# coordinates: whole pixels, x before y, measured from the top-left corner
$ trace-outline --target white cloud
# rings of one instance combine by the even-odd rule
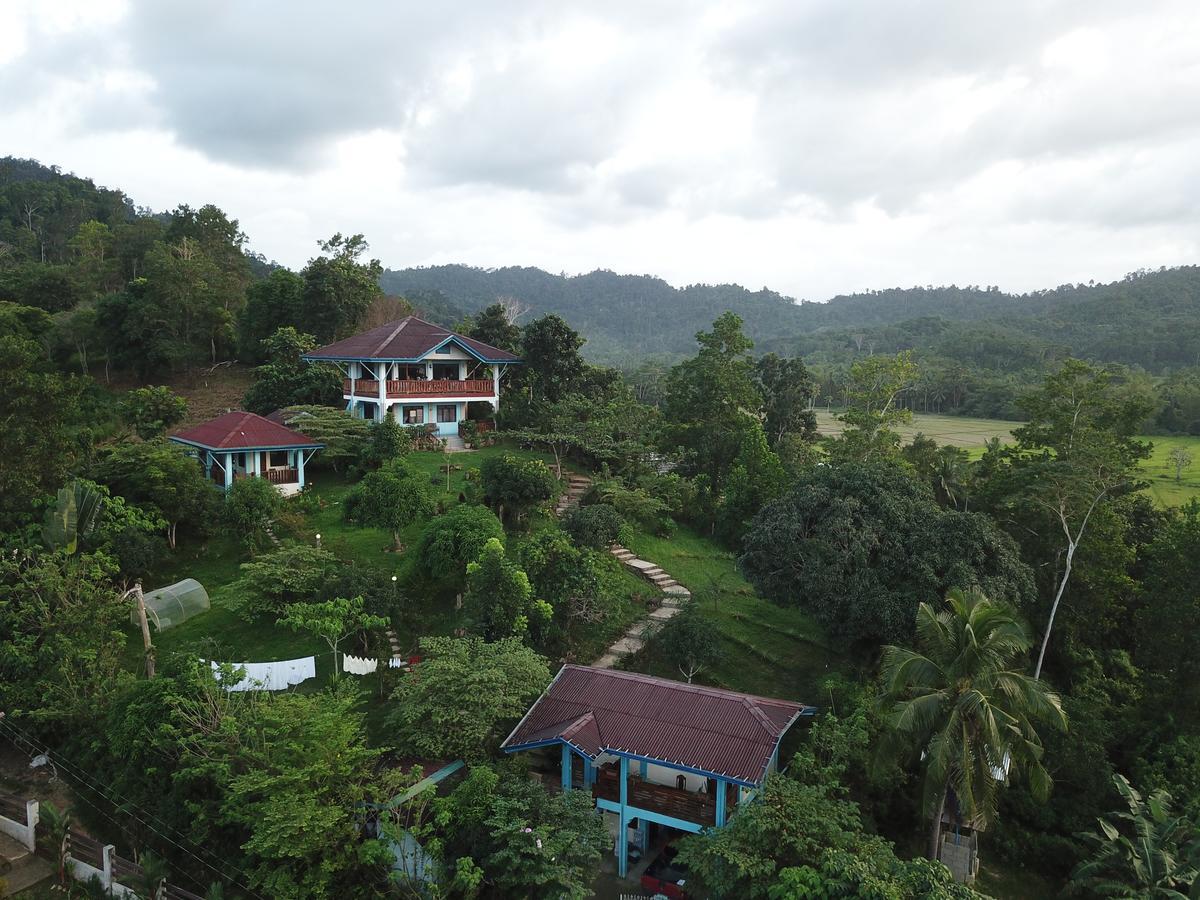
[[[39,158],[124,189],[139,203],[157,208],[215,202],[241,221],[256,250],[299,266],[332,231],[365,232],[376,254],[392,267],[443,262],[538,265],[553,271],[617,270],[660,274],[676,283],[736,281],[814,299],[863,288],[932,283],[996,283],[1015,290],[1118,275],[1136,267],[1195,262],[1199,247],[1200,131],[1200,9],[1183,0],[1139,4],[883,0],[851,4],[831,0],[573,5],[536,1],[430,7],[384,4],[135,2],[22,3],[0,7],[0,127],[9,153]]]

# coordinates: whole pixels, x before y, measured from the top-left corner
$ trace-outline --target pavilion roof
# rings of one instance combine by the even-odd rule
[[[566,743],[593,760],[605,751],[678,766],[756,786],[762,782],[779,741],[798,716],[815,711],[803,704],[679,682],[636,673],[566,664],[502,745],[508,752],[551,743]]]
[[[415,361],[423,359],[437,348],[448,342],[457,343],[470,354],[485,362],[520,363],[520,359],[515,354],[454,332],[411,315],[333,343],[302,355],[305,360],[390,360]]]
[[[212,450],[294,449],[321,449],[324,445],[305,435],[283,425],[253,413],[242,411],[231,411],[203,423],[180,431],[170,436],[172,441]]]

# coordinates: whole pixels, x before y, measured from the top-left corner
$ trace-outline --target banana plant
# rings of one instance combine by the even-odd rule
[[[42,528],[42,537],[46,544],[53,549],[65,549],[68,554],[75,554],[78,550],[80,541],[90,535],[95,529],[103,503],[103,495],[96,487],[80,480],[75,480],[58,491],[55,505],[47,510]]]

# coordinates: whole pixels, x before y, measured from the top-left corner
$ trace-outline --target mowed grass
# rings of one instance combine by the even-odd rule
[[[333,670],[332,657],[325,642],[266,620],[246,621],[236,612],[241,564],[251,559],[249,549],[217,523],[208,539],[186,538],[144,585],[147,591],[193,577],[208,590],[212,609],[162,633],[151,631],[159,659],[179,653],[232,662],[262,662],[316,655],[318,679],[303,686],[311,690],[326,683]],[[317,508],[301,517],[293,534],[280,533],[281,538],[313,543],[319,533],[322,547],[339,557],[395,577],[404,586],[415,564],[415,547],[426,522],[414,523],[401,534],[402,552],[394,552],[391,534],[382,529],[362,526],[344,521],[345,499],[355,484],[340,473],[317,469],[308,486]],[[490,457],[509,453],[552,461],[545,455],[503,447],[492,447],[464,453],[419,452],[410,454],[407,461],[428,483],[429,492],[443,511],[455,506],[468,487],[467,474]],[[464,622],[451,597],[441,596],[423,589],[402,587],[411,602],[410,614],[392,624],[405,651],[415,647],[419,637],[450,634]],[[652,592],[646,583],[624,570],[613,560],[606,560],[606,577],[621,599],[613,618],[582,639],[580,656],[589,660],[601,654],[607,644],[644,613],[642,598]],[[126,661],[130,669],[142,667],[142,639],[137,626],[130,626]],[[531,528],[556,527],[548,513],[536,514]],[[515,532],[506,538],[511,549],[517,548],[527,535]]]
[[[1147,493],[1162,507],[1180,506],[1200,497],[1200,436],[1156,436],[1144,435],[1141,439],[1153,445],[1152,456],[1141,463],[1142,478],[1148,482]],[[1012,442],[1012,430],[1022,424],[1018,422],[928,414],[914,414],[911,422],[897,429],[906,443],[919,432],[941,444],[950,444],[967,450],[973,460],[983,455],[985,443],[997,436],[1005,445]],[[834,436],[841,433],[842,425],[835,417],[837,411],[817,410],[818,427],[822,434]],[[1174,468],[1169,461],[1169,453],[1175,447],[1182,447],[1195,461],[1181,473],[1180,481],[1176,481]]]
[[[628,545],[639,557],[653,561],[693,592],[693,600],[714,623],[720,634],[720,662],[698,675],[697,682],[749,693],[797,700],[820,706],[822,681],[829,675],[851,670],[851,661],[828,642],[822,628],[800,609],[780,607],[758,597],[736,568],[736,555],[692,530],[682,527],[669,539],[637,532]],[[648,648],[631,661],[631,668],[678,680],[680,673],[655,654],[652,640]]]

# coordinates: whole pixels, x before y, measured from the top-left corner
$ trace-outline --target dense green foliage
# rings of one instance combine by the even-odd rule
[[[961,513],[938,506],[930,490],[894,465],[849,463],[815,468],[795,481],[788,494],[766,505],[751,524],[739,562],[748,579],[767,597],[780,604],[800,604],[834,631],[851,639],[899,640],[910,634],[919,604],[958,585],[979,586],[988,595],[1023,607],[1033,600],[1033,579],[1012,541],[987,517],[971,513]]]
[[[397,745],[405,752],[424,758],[482,760],[492,753],[505,734],[549,682],[550,676],[545,660],[514,637],[488,643],[478,638],[425,638],[419,646],[423,659],[419,672],[402,677],[391,697],[393,706],[389,721],[395,730]]]

